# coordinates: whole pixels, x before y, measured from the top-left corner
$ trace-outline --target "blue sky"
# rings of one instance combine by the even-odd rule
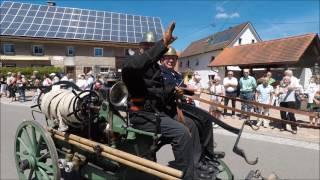
[[[319,0],[229,0],[225,1],[219,0],[213,0],[209,1],[205,0],[138,0],[55,0],[58,6],[72,7],[110,11],[149,16],[156,16],[161,18],[164,28],[172,21],[176,21],[176,28],[174,34],[178,37],[177,41],[172,45],[180,51],[184,50],[191,42],[227,28],[231,26],[245,22],[250,21],[256,29],[258,33],[263,40],[267,40],[309,33],[319,33],[320,26],[319,22],[320,16],[320,5]],[[46,0],[15,0],[19,2],[25,2],[41,4],[45,4]]]

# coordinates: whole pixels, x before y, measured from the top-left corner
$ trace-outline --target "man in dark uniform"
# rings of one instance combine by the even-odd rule
[[[154,46],[140,54],[129,57],[122,71],[122,78],[128,89],[130,96],[132,105],[131,106],[131,111],[135,111],[129,114],[130,121],[136,129],[137,128],[152,132],[156,131],[157,125],[158,124],[160,132],[164,138],[170,139],[173,149],[175,160],[170,162],[170,166],[183,171],[183,179],[189,180],[193,179],[193,170],[194,170],[192,157],[193,151],[193,144],[191,136],[187,127],[180,123],[174,120],[164,113],[165,105],[165,99],[174,91],[175,87],[164,87],[163,80],[161,76],[160,68],[157,62],[167,50],[168,45],[172,43],[175,39],[172,34],[176,23],[172,23],[164,35],[162,40],[156,42]],[[146,34],[146,38],[152,38],[150,34]],[[148,43],[141,44],[146,48]]]
[[[201,140],[195,139],[203,146],[199,153],[199,149],[195,149],[195,153],[202,155],[202,160],[204,160],[206,156],[210,158],[206,160],[213,159],[213,139],[212,122],[208,119],[193,119],[193,120],[186,116],[183,116],[188,125],[195,123],[198,128],[195,133],[199,134]],[[161,60],[161,66],[160,66],[164,80],[165,85],[170,86],[175,85],[179,87],[187,87],[183,83],[183,79],[181,75],[174,70],[177,62],[178,57],[176,51],[173,47],[169,47],[169,49],[166,53]],[[168,102],[167,109],[167,113],[172,117],[176,117],[180,109],[175,107],[179,106],[179,100],[172,99]],[[200,156],[194,156],[194,161],[199,161]],[[202,131],[198,131],[199,128]],[[190,93],[189,91],[185,93]]]

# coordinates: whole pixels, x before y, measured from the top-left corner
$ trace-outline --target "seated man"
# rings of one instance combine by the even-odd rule
[[[212,122],[207,119],[191,119],[188,117],[182,115],[187,126],[191,129],[194,124],[196,124],[198,128],[191,134],[197,133],[194,135],[195,141],[199,142],[203,147],[200,149],[195,149],[194,161],[199,163],[201,154],[202,156],[202,161],[206,155],[209,159],[213,160],[213,137]],[[168,86],[187,87],[183,82],[182,76],[174,70],[174,68],[177,62],[178,57],[176,51],[173,47],[170,47],[168,51],[161,60],[161,66],[160,66],[165,85]],[[181,113],[179,107],[179,103],[177,104],[180,100],[170,98],[167,104],[166,113],[171,117],[181,118]],[[200,139],[196,138],[200,135]],[[199,133],[198,129],[202,131]],[[190,93],[189,91],[185,93]],[[181,100],[184,101],[186,100]],[[178,109],[177,107],[178,104]]]
[[[164,35],[162,40],[156,42],[152,48],[148,49],[154,43],[149,42],[155,42],[155,36],[151,33],[146,34],[144,40],[141,44],[144,48],[140,54],[129,57],[122,71],[122,78],[128,89],[132,104],[130,108],[131,112],[129,113],[130,121],[135,128],[141,129],[152,132],[159,131],[165,139],[169,139],[173,149],[175,160],[169,163],[170,166],[183,171],[183,179],[201,179],[194,176],[194,167],[193,158],[194,146],[198,146],[193,141],[192,137],[188,128],[181,123],[172,119],[172,118],[165,113],[166,99],[171,96],[176,86],[164,86],[158,61],[168,49],[167,48],[175,39],[172,35],[175,25],[173,22]]]

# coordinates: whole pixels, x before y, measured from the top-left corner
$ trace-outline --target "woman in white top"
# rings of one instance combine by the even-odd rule
[[[222,104],[223,100],[223,98],[219,96],[224,96],[225,90],[223,85],[221,83],[220,85],[221,79],[219,76],[215,76],[213,80],[211,85],[210,86],[210,90],[209,88],[211,95],[211,99],[214,103],[221,104]],[[210,107],[210,113],[215,117],[220,119],[221,117],[222,110],[220,112],[220,109],[223,109],[223,108],[212,105]],[[216,95],[220,95],[218,96],[214,96]]]
[[[51,86],[53,83],[51,79],[50,80],[49,75],[45,75],[44,78],[43,82],[42,83],[43,86]]]

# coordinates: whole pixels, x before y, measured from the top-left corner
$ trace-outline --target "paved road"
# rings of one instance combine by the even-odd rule
[[[282,178],[289,179],[320,179],[319,171],[320,167],[319,163],[320,159],[319,154],[319,144],[310,143],[260,135],[255,135],[244,133],[240,143],[240,147],[244,148],[250,160],[259,157],[259,161],[257,165],[253,166],[247,165],[243,159],[231,152],[236,137],[220,129],[215,129],[215,139],[218,145],[217,150],[224,150],[226,153],[225,161],[230,167],[234,174],[236,179],[243,179],[251,169],[261,169],[264,176],[266,176],[272,172],[274,172]],[[17,179],[16,171],[14,162],[13,151],[13,142],[16,128],[21,123],[23,119],[32,119],[31,112],[28,107],[21,105],[6,105],[1,103],[1,157],[1,179]],[[157,155],[160,163],[165,164],[173,158],[170,146],[164,146]],[[44,123],[44,117],[40,115],[37,118],[39,122]]]

